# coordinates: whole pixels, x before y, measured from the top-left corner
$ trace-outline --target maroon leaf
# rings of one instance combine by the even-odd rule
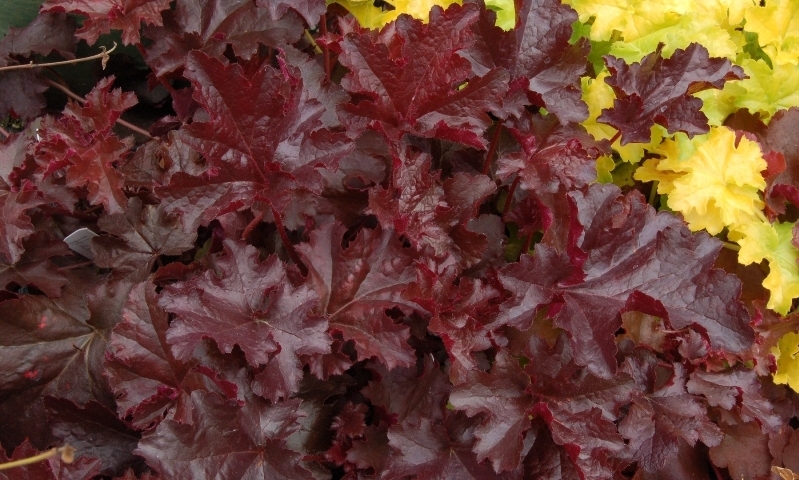
[[[161,25],[162,20],[160,12],[169,9],[169,0],[93,0],[89,2],[82,0],[47,0],[42,6],[42,10],[46,12],[65,12],[86,16],[82,27],[76,32],[76,36],[86,40],[89,45],[94,44],[99,36],[109,32],[113,29],[122,30],[122,39],[124,44],[128,45],[140,43],[139,31],[142,22],[152,25]]]
[[[50,297],[59,297],[62,289],[68,282],[66,274],[60,271],[50,259],[54,257],[71,255],[72,253],[63,241],[52,239],[46,232],[40,231],[27,238],[24,242],[25,252],[14,265],[4,265],[0,259],[0,286],[7,287],[12,281],[21,287],[36,287]]]
[[[348,92],[364,97],[357,105],[347,104],[342,106],[346,124],[352,129],[370,128],[385,134],[390,139],[397,141],[405,131],[427,137],[443,138],[479,148],[485,148],[484,132],[492,124],[485,112],[496,109],[507,88],[507,72],[497,68],[477,77],[472,76],[469,62],[458,54],[472,43],[472,34],[468,27],[478,19],[479,11],[475,3],[462,7],[452,6],[446,12],[433,8],[428,25],[408,16],[399,18],[395,26],[380,33],[368,31],[348,34],[341,43],[342,52],[339,61],[350,70],[341,83]]]
[[[100,216],[97,227],[114,236],[101,236],[93,240],[94,261],[99,266],[106,268],[114,268],[121,273],[130,273],[133,279],[140,281],[146,279],[159,255],[179,255],[193,247],[194,237],[181,229],[179,220],[175,217],[167,217],[162,208],[142,204],[141,200],[134,197],[129,202],[125,213]]]
[[[48,417],[48,422],[52,428],[54,437],[76,449],[78,457],[96,458],[100,460],[100,474],[110,475],[129,466],[136,460],[132,453],[138,442],[139,436],[116,417],[115,413],[103,405],[93,401],[81,408],[68,400],[46,397],[45,401]]]
[[[256,4],[260,7],[264,7],[268,9],[273,19],[278,19],[284,16],[287,10],[291,9],[301,14],[309,26],[315,26],[319,20],[320,16],[326,12],[326,5],[324,1],[320,0],[297,0],[293,1],[279,0],[256,0]]]
[[[753,422],[730,425],[722,424],[721,428],[725,436],[719,445],[711,447],[709,453],[710,458],[716,466],[727,469],[731,478],[768,478],[771,469],[770,454],[768,450],[768,436],[762,432],[759,426]]]
[[[176,479],[211,478],[230,476],[234,478],[264,478],[288,480],[314,478],[300,463],[302,455],[286,448],[286,438],[300,428],[298,420],[303,415],[299,408],[300,400],[289,400],[270,405],[253,399],[247,406],[242,406],[217,394],[198,392],[192,393],[192,401],[195,406],[189,423],[182,423],[172,420],[163,421],[155,431],[144,435],[135,452],[146,459],[163,477]]]
[[[799,205],[799,149],[792,140],[794,131],[799,123],[799,108],[790,108],[792,109],[778,111],[771,120],[762,140],[764,144],[763,149],[777,152],[783,155],[785,166],[785,170],[771,180],[767,189],[766,201],[771,209],[778,213],[785,213],[785,200]]]
[[[595,185],[584,192],[574,192],[569,196],[573,211],[568,246],[556,239],[537,245],[535,257],[524,256],[520,262],[506,267],[500,276],[505,287],[513,293],[513,299],[505,303],[497,325],[507,324],[527,329],[537,309],[549,304],[556,305],[555,325],[569,332],[576,361],[597,376],[610,378],[616,369],[614,334],[621,325],[619,314],[629,310],[637,310],[667,319],[674,328],[696,327],[709,338],[712,348],[741,353],[751,345],[754,336],[749,323],[749,315],[739,302],[740,284],[736,279],[712,267],[720,245],[705,235],[691,235],[680,221],[671,215],[655,213],[639,195],[620,196],[617,187]]]
[[[346,340],[354,340],[359,360],[375,357],[390,369],[400,366],[409,366],[415,364],[415,355],[406,341],[410,335],[407,327],[396,323],[385,312],[397,308],[408,313],[418,305],[402,297],[402,292],[415,278],[412,253],[400,244],[393,231],[378,229],[374,230],[362,229],[346,248],[342,248],[342,240],[345,230],[340,224],[327,224],[316,229],[311,235],[311,243],[298,245],[297,249],[309,270],[309,278],[321,299],[321,309],[327,313],[331,332],[341,332]]]
[[[158,306],[154,287],[142,283],[136,286],[131,292],[122,314],[122,320],[113,330],[110,336],[105,363],[110,384],[116,395],[117,408],[121,418],[129,419],[131,425],[139,429],[145,429],[158,422],[175,400],[181,381],[187,372],[187,365],[175,359],[166,340],[168,321],[166,313]]]
[[[483,413],[483,422],[475,431],[476,440],[473,450],[477,455],[478,462],[488,458],[497,473],[508,470],[515,470],[519,465],[522,458],[523,435],[531,426],[529,417],[532,398],[526,390],[530,379],[522,370],[517,361],[503,350],[498,353],[490,373],[474,370],[467,374],[467,382],[454,387],[449,402],[458,410],[464,410],[470,417]]]
[[[303,27],[300,19],[295,15],[286,15],[278,21],[274,20],[267,9],[256,7],[251,0],[177,0],[174,11],[164,12],[164,27],[146,27],[144,31],[146,36],[154,42],[145,49],[145,59],[156,75],[161,77],[179,73],[183,68],[190,50],[199,50],[211,56],[221,57],[229,44],[238,57],[249,60],[257,53],[259,44],[276,47],[295,43],[301,36]]]
[[[275,255],[261,263],[258,259],[258,250],[227,239],[224,244],[224,254],[211,257],[211,270],[189,280],[169,286],[163,291],[159,304],[178,317],[171,325],[166,335],[176,357],[184,361],[190,358],[195,347],[205,338],[212,338],[223,352],[230,353],[235,345],[239,346],[253,367],[265,366],[256,380],[260,386],[257,392],[275,401],[280,397],[287,398],[297,391],[303,372],[304,356],[320,355],[329,352],[332,339],[327,335],[327,321],[311,312],[318,302],[315,292],[305,285],[294,286],[287,280],[284,265]]]
[[[536,0],[522,3],[517,13],[518,20],[515,28],[507,32],[494,25],[494,17],[483,12],[478,21],[471,26],[475,34],[475,44],[466,52],[476,74],[480,75],[494,68],[505,68],[509,73],[510,92],[504,102],[502,117],[522,115],[522,105],[529,104],[544,107],[557,116],[561,123],[580,122],[588,117],[587,105],[582,101],[579,79],[585,72],[587,64],[586,59],[590,46],[586,39],[580,39],[572,45],[568,42],[572,34],[572,25],[577,19],[577,13],[570,7],[555,0]]]
[[[130,138],[123,141],[109,132],[122,112],[136,103],[135,94],[124,93],[119,89],[112,90],[113,77],[106,77],[86,97],[86,101],[82,107],[74,103],[66,106],[64,116],[58,119],[44,118],[40,132],[42,139],[36,146],[36,154],[39,160],[47,164],[47,175],[51,174],[63,168],[66,172],[66,184],[73,188],[87,187],[89,202],[96,205],[102,204],[108,213],[123,213],[128,200],[122,190],[124,182],[122,175],[116,170],[115,165],[131,146]]]
[[[74,36],[76,26],[73,20],[64,13],[51,13],[43,12],[24,28],[10,28],[8,32],[0,41],[0,65],[4,66],[9,64],[8,57],[30,57],[36,54],[45,56],[55,51],[67,58],[74,58],[73,52],[76,46],[77,42]]]
[[[395,157],[391,186],[387,189],[379,187],[370,191],[369,210],[376,215],[384,228],[392,228],[399,234],[406,236],[417,248],[432,247],[435,257],[450,253],[461,260],[466,267],[478,261],[485,246],[461,249],[456,242],[456,238],[461,245],[479,243],[482,239],[474,233],[469,240],[462,238],[464,230],[454,230],[459,224],[459,217],[470,220],[482,201],[497,188],[486,176],[473,177],[464,173],[459,174],[443,183],[438,180],[438,173],[430,173],[430,155],[416,151],[410,146],[401,146]]]
[[[4,419],[4,427],[0,432],[0,438],[6,445],[18,445],[27,435],[35,444],[44,443],[49,427],[45,423],[43,398],[48,395],[69,400],[81,406],[93,400],[113,407],[113,400],[102,372],[102,360],[105,352],[107,335],[116,320],[113,305],[115,295],[126,294],[125,286],[100,276],[89,279],[72,275],[61,296],[55,300],[42,296],[26,295],[18,299],[0,302],[0,315],[4,320],[0,325],[0,369],[3,373],[1,391],[0,412]],[[99,302],[96,295],[102,288],[104,300]]]
[[[621,145],[633,142],[646,143],[650,141],[650,128],[656,123],[667,128],[670,134],[681,130],[690,136],[705,133],[710,129],[706,117],[700,110],[702,102],[691,94],[710,88],[722,89],[724,82],[744,78],[743,70],[737,66],[732,66],[728,59],[710,58],[706,49],[698,43],[693,43],[685,49],[677,49],[668,60],[661,56],[662,45],[654,52],[644,57],[640,62],[629,65],[611,56],[606,56],[605,61],[611,73],[605,82],[612,87],[616,95],[613,108],[604,110],[598,120],[613,126],[621,132]]]
[[[691,374],[691,378],[687,383],[688,393],[704,395],[710,405],[729,411],[735,410],[743,422],[757,421],[765,434],[777,431],[783,423],[781,418],[774,411],[774,407],[761,393],[761,386],[755,371],[741,368],[736,368],[731,371],[714,373],[697,371]]]
[[[699,398],[686,392],[686,377],[680,365],[676,364],[673,376],[667,384],[649,396],[635,399],[627,415],[619,424],[619,433],[629,440],[630,450],[633,459],[639,462],[640,468],[647,471],[655,471],[663,467],[665,462],[676,455],[684,441],[692,446],[698,441],[712,447],[719,444],[723,436],[718,427],[707,418],[706,410]]]

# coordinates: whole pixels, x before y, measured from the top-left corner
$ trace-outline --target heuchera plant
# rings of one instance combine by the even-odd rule
[[[776,72],[791,56],[788,39],[744,35],[735,25],[757,26],[762,15],[735,1],[680,18],[680,5],[645,11],[665,29],[657,42],[632,27],[637,18],[587,0],[520,0],[513,9],[475,0],[433,7],[426,17],[404,2],[244,0],[46,0],[38,17],[0,39],[0,68],[87,56],[100,44],[120,43],[107,66],[0,69],[0,264],[0,462],[21,459],[65,443],[77,449],[73,464],[56,460],[0,471],[0,478],[267,479],[768,479],[774,466],[799,472],[798,397],[784,382],[799,386],[799,316],[791,314],[796,268],[799,109],[735,103],[767,58]],[[84,228],[96,234],[80,255],[63,238]],[[706,45],[689,42],[681,29],[694,28]],[[758,60],[735,58],[737,45]],[[700,26],[706,16],[725,34]]]

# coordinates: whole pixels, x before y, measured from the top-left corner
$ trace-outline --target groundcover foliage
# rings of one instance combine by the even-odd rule
[[[84,57],[117,41],[106,71],[99,63],[0,72],[0,180],[0,444],[0,460],[25,458],[62,443],[77,448],[75,463],[48,462],[0,472],[0,478],[249,478],[766,479],[773,465],[799,471],[797,408],[799,317],[789,313],[799,292],[795,223],[799,215],[799,111],[791,94],[799,34],[785,3],[703,2],[704,11],[680,2],[621,2],[615,7],[591,1],[523,0],[514,6],[470,0],[428,10],[410,2],[239,0],[48,0],[26,28],[12,28],[0,42],[0,67]],[[98,234],[73,252],[62,239],[84,228]],[[148,130],[128,130],[120,119]],[[767,14],[782,26],[770,29]]]

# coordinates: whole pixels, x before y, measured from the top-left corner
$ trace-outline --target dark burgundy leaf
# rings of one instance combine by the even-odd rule
[[[390,139],[396,141],[406,132],[427,137],[441,138],[480,148],[485,148],[484,133],[492,123],[485,112],[498,109],[501,97],[507,89],[507,72],[501,69],[494,69],[480,76],[473,76],[469,62],[458,54],[472,43],[472,33],[468,27],[478,19],[480,12],[474,3],[463,7],[451,6],[445,13],[436,7],[431,11],[429,24],[425,24],[408,16],[399,18],[393,28],[381,32],[361,32],[348,34],[340,44],[342,51],[339,61],[350,70],[341,82],[346,91],[365,97],[357,105],[349,104],[341,105],[347,127],[357,130],[370,128],[385,134]],[[399,45],[393,50],[389,45]]]
[[[764,144],[763,149],[780,153],[784,156],[785,170],[770,181],[767,191],[766,200],[770,208],[778,213],[785,213],[785,200],[792,202],[795,205],[799,204],[799,150],[794,139],[794,133],[799,125],[799,108],[790,108],[792,109],[778,111],[771,120],[762,140]]]
[[[112,90],[113,77],[108,77],[99,82],[87,96],[83,107],[73,103],[66,106],[63,117],[56,119],[47,116],[42,122],[40,133],[42,140],[36,146],[37,160],[47,165],[47,176],[63,168],[66,172],[66,185],[73,188],[88,188],[88,202],[96,205],[103,204],[107,213],[123,213],[128,199],[123,192],[124,179],[114,166],[131,146],[131,139],[121,140],[109,132],[124,110],[136,104],[135,94],[117,89]]]
[[[467,381],[468,372],[480,368],[474,354],[489,349],[492,345],[489,329],[484,328],[495,316],[498,311],[502,290],[495,277],[489,277],[485,280],[457,277],[458,270],[455,266],[431,268],[425,265],[419,265],[417,272],[417,280],[406,291],[405,295],[427,310],[432,317],[428,326],[428,330],[442,339],[448,353],[450,364],[449,377],[454,384],[460,384]]]
[[[51,238],[46,232],[40,231],[27,238],[23,243],[25,250],[19,261],[12,265],[6,264],[0,258],[0,287],[7,287],[11,281],[22,287],[36,287],[50,297],[59,297],[62,289],[68,282],[67,275],[59,270],[51,260],[52,257],[72,255],[71,251],[63,241]]]
[[[194,236],[182,230],[177,217],[168,217],[161,208],[150,205],[143,205],[140,199],[134,197],[129,201],[125,214],[102,215],[98,221],[98,227],[112,236],[101,236],[93,240],[94,261],[100,267],[116,269],[119,273],[130,274],[132,279],[139,281],[146,279],[158,257],[162,255],[179,255],[193,247]]]
[[[113,407],[113,398],[103,375],[102,362],[106,346],[106,338],[117,314],[112,307],[114,297],[123,293],[127,295],[124,284],[115,283],[110,279],[99,276],[88,279],[73,274],[59,299],[51,299],[43,296],[25,295],[18,299],[0,302],[0,315],[4,320],[0,325],[0,368],[3,373],[0,394],[0,414],[5,419],[4,428],[0,430],[0,438],[4,445],[17,445],[27,436],[36,444],[46,442],[48,427],[45,423],[43,399],[47,395],[69,400],[81,406],[93,400]],[[98,291],[104,300],[97,300]]]
[[[88,403],[82,409],[69,400],[46,397],[44,402],[47,410],[48,422],[56,439],[75,448],[78,456],[100,459],[100,474],[111,475],[121,472],[136,460],[132,453],[138,442],[139,435],[127,428],[125,424],[117,418],[115,413],[103,405],[93,401]]]
[[[668,460],[675,457],[680,449],[680,443],[687,442],[692,447],[698,440],[710,447],[720,444],[723,436],[719,427],[708,419],[706,409],[699,397],[688,393],[685,386],[687,378],[681,366],[676,363],[673,376],[665,386],[648,396],[635,399],[626,417],[619,423],[618,430],[629,441],[631,458],[637,461],[641,469],[652,472],[661,469]]]
[[[483,13],[472,28],[475,34],[475,44],[465,52],[471,62],[476,74],[481,75],[493,68],[505,68],[509,73],[510,90],[500,113],[505,117],[509,115],[521,116],[523,105],[530,104],[545,108],[557,116],[561,123],[580,122],[588,118],[588,110],[581,98],[580,77],[585,74],[587,65],[586,58],[591,46],[586,39],[580,39],[572,45],[568,42],[572,34],[572,25],[577,19],[577,13],[570,7],[555,0],[535,0],[523,3],[517,13],[518,18],[516,28],[507,32],[495,26],[493,17]]]
[[[705,133],[710,129],[706,117],[700,110],[703,102],[691,94],[710,88],[720,89],[726,81],[743,79],[744,75],[740,67],[731,65],[730,60],[719,58],[710,58],[707,49],[696,42],[685,49],[677,49],[670,58],[664,59],[661,54],[662,45],[654,52],[644,57],[640,62],[628,65],[621,60],[610,56],[604,58],[611,75],[605,80],[613,89],[616,95],[613,108],[604,110],[598,120],[613,126],[621,132],[621,145],[633,142],[646,143],[650,142],[650,129],[655,123],[666,127],[671,134],[681,130],[690,136]]]
[[[407,341],[409,334],[408,327],[396,323],[385,312],[397,308],[408,313],[419,306],[402,297],[402,292],[415,278],[412,253],[410,249],[403,248],[392,230],[372,229],[362,229],[346,248],[342,248],[342,239],[346,230],[342,225],[334,223],[321,226],[312,232],[310,243],[298,245],[297,249],[309,270],[309,278],[321,299],[321,309],[327,313],[331,332],[339,332],[348,340],[354,340],[359,360],[375,357],[390,368],[415,365],[415,356]]]
[[[530,380],[519,365],[518,361],[503,350],[497,354],[490,372],[474,370],[467,373],[467,382],[454,386],[449,402],[458,410],[462,410],[470,416],[483,415],[482,424],[475,431],[476,440],[473,450],[477,455],[478,462],[488,458],[496,472],[515,470],[519,465],[522,458],[523,435],[531,426],[529,416],[531,412],[532,397],[526,390]]]
[[[164,12],[164,25],[160,27],[148,27],[144,29],[145,35],[154,42],[146,48],[145,59],[156,75],[161,77],[179,73],[184,67],[187,55],[193,50],[200,50],[211,56],[221,57],[229,44],[238,57],[248,60],[257,54],[259,44],[274,47],[293,44],[301,37],[303,28],[301,20],[295,15],[286,15],[278,21],[274,20],[267,9],[256,7],[251,0],[177,0],[174,11]]]
[[[175,359],[166,340],[168,321],[167,315],[158,305],[154,287],[142,283],[136,286],[131,292],[122,314],[122,320],[113,330],[110,336],[105,361],[109,382],[116,395],[117,408],[121,418],[128,419],[134,428],[145,429],[158,422],[177,397],[181,381],[187,372],[187,365]]]
[[[318,23],[320,16],[326,12],[326,3],[322,0],[296,0],[292,1],[280,0],[256,0],[256,4],[260,7],[268,9],[273,19],[279,19],[283,17],[290,8],[302,16],[310,27],[314,26]]]
[[[704,395],[711,406],[718,407],[726,411],[730,411],[734,409],[743,422],[757,421],[765,434],[777,431],[783,423],[781,418],[774,411],[773,406],[761,393],[761,384],[754,370],[750,370],[739,367],[730,371],[714,373],[697,371],[691,374],[691,378],[687,383],[688,393]]]
[[[467,267],[479,260],[485,245],[480,245],[482,238],[477,234],[472,234],[470,239],[462,238],[469,230],[456,230],[456,226],[470,220],[483,200],[495,190],[496,186],[485,176],[471,176],[462,172],[442,183],[438,174],[430,171],[430,156],[402,144],[394,159],[392,180],[389,189],[378,187],[370,191],[369,210],[376,215],[384,228],[393,228],[398,234],[406,236],[419,251],[428,246],[432,248],[434,255],[440,257],[448,253],[459,259]],[[459,248],[459,245],[476,244],[476,248]]]
[[[504,305],[497,323],[528,329],[536,310],[549,304],[558,305],[555,325],[569,332],[576,361],[598,376],[610,378],[616,369],[614,334],[621,325],[619,314],[629,310],[636,310],[666,318],[674,328],[695,327],[707,336],[713,348],[735,353],[743,351],[751,345],[754,335],[749,323],[749,315],[739,302],[740,282],[712,266],[721,245],[704,234],[691,235],[681,221],[668,214],[656,214],[638,194],[621,196],[616,186],[594,185],[584,193],[577,191],[568,195],[573,209],[568,245],[556,239],[537,245],[535,257],[524,256],[519,263],[506,267],[500,278],[514,297]]]
[[[46,12],[64,12],[82,15],[86,17],[81,28],[76,32],[76,36],[86,40],[89,45],[94,44],[100,35],[108,33],[113,29],[122,30],[122,42],[127,45],[140,43],[140,37],[139,32],[142,22],[152,25],[161,25],[162,21],[160,12],[169,9],[170,0],[93,0],[89,2],[82,0],[46,0],[42,6],[42,10]]]
[[[46,56],[54,50],[66,58],[74,58],[73,52],[76,46],[77,42],[74,36],[76,26],[74,21],[64,13],[49,13],[43,12],[24,28],[11,28],[5,36],[0,41],[0,65],[4,66],[9,64],[8,57],[30,57],[35,54]]]
[[[331,339],[327,333],[327,320],[313,313],[318,298],[313,290],[305,285],[293,286],[287,279],[284,265],[276,256],[272,256],[262,263],[258,260],[259,253],[255,248],[228,240],[224,244],[224,253],[210,258],[211,268],[202,275],[167,287],[161,295],[159,304],[177,317],[166,333],[176,358],[186,361],[190,358],[196,346],[205,338],[213,339],[223,352],[230,353],[235,345],[239,346],[253,367],[265,366],[256,379],[259,386],[256,392],[275,401],[280,397],[287,398],[296,392],[303,374],[304,356],[321,355],[330,351]]]
[[[164,477],[178,480],[183,479],[231,477],[236,478],[261,478],[294,480],[315,478],[301,464],[302,454],[286,449],[286,438],[300,428],[298,420],[303,414],[299,408],[300,400],[288,400],[271,405],[253,398],[245,407],[216,393],[192,392],[193,411],[190,422],[182,423],[172,420],[164,420],[155,431],[145,434],[135,452],[143,457]]]
[[[0,77],[0,114],[4,118],[9,114],[14,115],[26,120],[33,119],[41,114],[46,105],[43,93],[49,88],[47,84],[33,72],[29,70],[14,70],[3,73]]]

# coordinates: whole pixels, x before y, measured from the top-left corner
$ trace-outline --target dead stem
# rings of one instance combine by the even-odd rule
[[[42,461],[57,455],[60,455],[63,463],[72,463],[74,459],[74,455],[75,449],[67,444],[62,447],[53,448],[35,456],[0,464],[0,470],[3,470],[28,465]]]
[[[93,56],[70,60],[36,64],[32,62],[27,64],[15,65],[0,67],[0,72],[3,71],[17,70],[39,68],[74,64],[93,60],[97,59],[101,59],[102,67],[104,70],[110,57],[110,53],[114,51],[117,46],[115,41],[113,47],[107,51],[105,47],[101,45],[102,52]]]

